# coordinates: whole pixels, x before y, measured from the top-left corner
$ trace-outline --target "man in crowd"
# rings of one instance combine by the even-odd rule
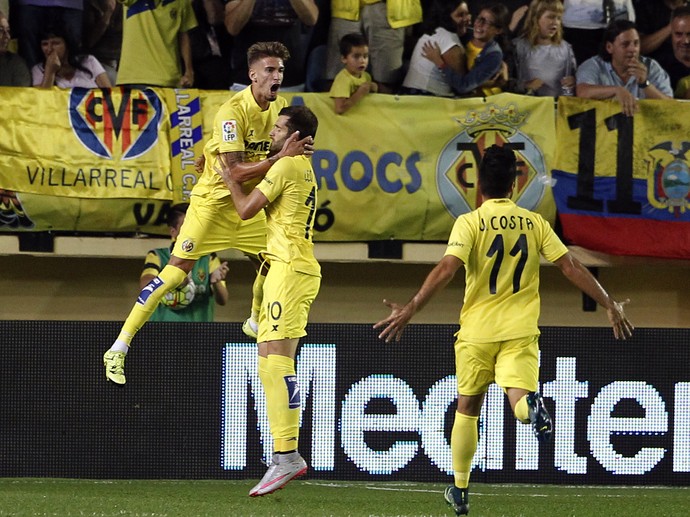
[[[638,109],[638,99],[669,99],[673,97],[669,76],[659,63],[651,58],[640,56],[640,38],[634,22],[626,20],[615,20],[608,25],[604,33],[603,45],[599,54],[583,62],[578,68],[576,74],[576,93],[578,97],[594,99],[604,99],[617,98],[625,114],[632,117]]]

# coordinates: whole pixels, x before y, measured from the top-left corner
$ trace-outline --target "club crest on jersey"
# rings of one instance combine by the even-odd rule
[[[236,120],[227,120],[222,122],[222,140],[225,142],[234,142],[238,140],[237,128],[237,124]]]
[[[132,90],[125,88],[118,88],[99,90],[95,89],[73,88],[69,100],[69,111],[70,121],[73,131],[81,143],[94,154],[102,158],[128,160],[141,156],[154,146],[158,140],[159,127],[163,116],[163,105],[160,99],[152,89]]]
[[[678,217],[690,207],[690,169],[687,163],[685,154],[690,150],[690,142],[681,142],[677,149],[672,141],[665,141],[654,146],[649,150],[651,159],[647,162],[650,170],[647,185],[647,198],[652,207],[662,210],[667,210]]]
[[[519,206],[532,210],[536,208],[543,198],[549,179],[546,173],[544,156],[539,148],[528,135],[519,130],[526,122],[529,114],[519,112],[518,108],[512,104],[501,106],[489,103],[483,110],[469,110],[463,119],[455,119],[461,129],[443,148],[436,163],[437,188],[441,199],[447,211],[455,218],[476,208],[481,205],[481,196],[477,186],[478,167],[485,150],[492,145],[508,146],[516,152],[518,172],[518,179],[512,198]]]
[[[194,243],[192,240],[188,239],[181,244],[181,249],[187,253],[191,252],[194,248]]]

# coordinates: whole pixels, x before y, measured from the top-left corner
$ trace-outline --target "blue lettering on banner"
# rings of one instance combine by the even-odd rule
[[[151,293],[163,285],[163,281],[160,278],[156,277],[147,284],[141,291],[137,299],[137,303],[144,305]]]
[[[319,188],[335,191],[339,190],[337,177],[339,177],[344,187],[353,192],[360,192],[370,187],[375,180],[381,190],[386,193],[393,194],[405,189],[410,195],[416,192],[422,187],[422,176],[416,165],[422,159],[418,150],[405,157],[394,151],[386,152],[377,159],[369,156],[365,151],[355,150],[345,154],[340,161],[337,154],[329,150],[316,150],[313,155],[312,162]]]

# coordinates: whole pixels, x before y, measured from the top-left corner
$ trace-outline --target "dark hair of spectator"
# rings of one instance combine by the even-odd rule
[[[69,65],[86,73],[90,76],[93,76],[92,72],[82,64],[86,56],[81,49],[77,41],[68,29],[60,25],[50,25],[44,29],[41,33],[39,41],[41,42],[53,38],[61,38],[65,43],[67,57],[67,61]],[[45,55],[42,63],[45,65]]]
[[[503,51],[505,52],[509,51],[512,47],[510,40],[510,34],[509,26],[511,15],[509,10],[503,3],[497,2],[489,2],[481,7],[480,12],[486,10],[492,13],[494,20],[494,27],[502,32],[496,36],[495,39]]]
[[[690,16],[690,5],[685,5],[678,7],[673,10],[671,16],[671,21],[672,21],[677,18],[683,17]]]
[[[181,219],[184,218],[189,206],[189,203],[180,203],[170,207],[167,214],[167,225],[172,228],[177,228],[178,224],[180,224]]]
[[[422,30],[424,34],[431,35],[435,33],[436,29],[440,27],[445,29],[452,33],[457,32],[457,25],[450,15],[457,9],[459,5],[468,3],[464,0],[434,0],[429,9],[422,22]]]
[[[357,47],[368,46],[368,42],[367,37],[360,33],[350,33],[343,36],[340,41],[339,46],[340,53],[342,57],[347,57],[350,53],[353,47]]]
[[[300,139],[310,136],[315,138],[318,126],[318,119],[310,109],[303,105],[296,105],[283,108],[279,113],[279,115],[288,117],[287,126],[290,135],[291,134],[298,130],[300,134]]]
[[[494,144],[486,150],[480,163],[478,173],[480,190],[484,196],[492,198],[504,198],[512,189],[517,176],[517,170],[515,153],[512,149]]]
[[[613,43],[620,34],[629,30],[638,28],[634,22],[627,20],[614,20],[605,28],[599,52],[599,56],[605,61],[610,62],[612,58],[611,54],[608,52],[606,47],[608,43]]]
[[[250,46],[247,52],[247,60],[249,68],[257,61],[266,57],[274,57],[282,59],[285,63],[290,57],[290,52],[284,44],[276,41],[270,42],[257,42]]]

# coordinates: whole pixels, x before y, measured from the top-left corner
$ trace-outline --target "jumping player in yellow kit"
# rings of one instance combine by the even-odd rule
[[[281,109],[287,105],[286,99],[277,96],[284,73],[284,61],[290,57],[287,48],[280,42],[260,42],[251,46],[248,51],[250,86],[230,98],[219,110],[214,120],[212,136],[204,148],[204,171],[192,191],[190,205],[168,264],[140,293],[116,340],[103,357],[107,379],[117,384],[125,384],[124,361],[133,337],[149,318],[165,293],[183,283],[198,258],[232,247],[243,252],[258,265],[258,253],[266,247],[266,221],[263,212],[246,221],[241,220],[236,212],[228,186],[230,174],[238,181],[249,182],[262,178],[275,162],[283,156],[302,155],[312,142],[311,137],[299,139],[299,133],[294,133],[287,138],[279,152],[268,158],[271,142],[269,135]],[[256,328],[252,328],[252,319],[256,321],[261,306],[262,286],[265,276],[258,273],[253,288],[252,315],[243,325],[243,331],[256,338]]]
[[[249,496],[267,495],[281,488],[291,480],[307,472],[307,464],[298,452],[299,425],[301,406],[300,392],[295,371],[295,359],[299,338],[305,335],[309,309],[319,290],[321,278],[320,267],[314,256],[312,237],[317,195],[317,188],[310,159],[304,156],[280,158],[257,186],[249,194],[244,194],[241,182],[231,182],[230,187],[237,211],[243,220],[254,217],[265,209],[267,221],[266,249],[260,256],[271,265],[263,287],[264,292],[259,321],[258,344],[259,375],[265,392],[268,420],[274,443],[274,453],[268,470],[260,482],[250,490]],[[281,110],[270,136],[272,140],[271,156],[282,148],[286,139],[296,131],[305,136],[315,136],[319,121],[306,106],[291,106]]]
[[[465,266],[465,294],[460,317],[460,329],[456,335],[455,352],[458,398],[457,409],[451,435],[451,448],[455,482],[445,490],[444,497],[458,515],[469,514],[468,487],[471,468],[478,441],[478,420],[486,391],[491,383],[496,382],[506,393],[516,418],[523,423],[530,424],[539,442],[547,441],[553,432],[551,419],[538,392],[538,319],[540,311],[539,286],[540,255],[556,265],[571,282],[605,308],[616,338],[621,339],[631,336],[633,328],[622,309],[625,302],[617,303],[582,264],[574,258],[545,220],[538,214],[519,207],[510,200],[517,174],[515,153],[508,148],[494,145],[487,149],[479,167],[478,186],[484,200],[479,208],[458,218],[452,229],[445,255],[427,277],[421,288],[404,306],[384,300],[392,314],[374,325],[380,332],[379,339],[400,341],[403,330],[415,313],[422,309],[432,296],[447,285],[461,266]]]

